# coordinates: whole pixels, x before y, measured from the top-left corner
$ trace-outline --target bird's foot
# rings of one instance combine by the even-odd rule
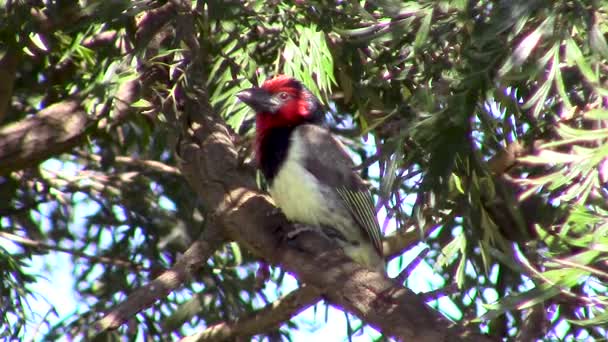
[[[267,216],[272,216],[282,214],[282,213],[281,209],[277,207],[273,207],[268,213]]]
[[[305,232],[313,232],[318,233],[320,229],[305,225],[295,223],[293,224],[292,225],[293,229],[292,229],[286,233],[286,237],[287,241],[292,240],[293,240],[299,235]]]
[[[311,253],[311,248],[307,247],[311,240],[309,234],[321,235],[326,238],[328,238],[319,227],[296,223],[292,223],[287,229],[281,229],[280,234],[282,234],[280,241],[286,245],[297,250],[301,252],[307,253]],[[306,238],[307,235],[310,238]]]

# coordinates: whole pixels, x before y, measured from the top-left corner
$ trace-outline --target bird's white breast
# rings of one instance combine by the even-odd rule
[[[286,158],[275,177],[269,190],[275,202],[281,209],[289,220],[314,225],[328,224],[332,225],[339,224],[352,225],[349,214],[344,212],[345,208],[331,207],[333,203],[336,207],[340,202],[335,198],[336,194],[326,185],[322,183],[311,173],[305,167],[303,161],[306,156],[306,151],[301,142],[297,137],[298,133],[294,132],[287,154]]]
[[[336,191],[321,181],[305,168],[304,160],[315,156],[306,156],[307,151],[299,137],[297,129],[292,135],[286,158],[272,182],[269,191],[274,201],[290,221],[326,228],[331,227],[343,235],[343,239],[347,239],[352,242],[338,241],[342,246],[346,254],[356,261],[373,268],[384,270],[384,262],[371,245],[362,230],[354,220],[348,210],[343,204]]]

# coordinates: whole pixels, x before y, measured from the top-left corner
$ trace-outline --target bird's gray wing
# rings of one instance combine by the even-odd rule
[[[314,175],[317,179],[322,180],[329,186],[335,189],[345,206],[357,222],[364,230],[372,243],[382,257],[382,250],[381,230],[376,217],[374,204],[371,194],[363,181],[353,169],[354,165],[343,145],[324,128],[314,125],[302,125],[297,128],[297,133],[305,144],[312,147],[313,152],[305,156],[304,164],[306,169]]]

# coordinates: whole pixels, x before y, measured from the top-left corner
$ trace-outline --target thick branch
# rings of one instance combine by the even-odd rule
[[[105,315],[96,325],[101,330],[115,329],[139,312],[155,303],[159,299],[164,298],[171,292],[177,289],[195,273],[224,241],[221,233],[215,224],[208,224],[198,240],[193,243],[179,260],[169,270],[165,271],[150,283],[136,290],[128,296],[126,300],[118,305]]]
[[[138,48],[144,47],[148,45],[148,43],[168,21],[174,18],[177,13],[176,7],[173,2],[170,1],[165,4],[157,8],[147,11],[137,24],[137,30],[135,36],[135,43]]]
[[[248,316],[244,317],[233,323],[220,323],[212,326],[199,333],[183,338],[180,342],[203,342],[235,340],[236,337],[247,337],[259,334],[279,326],[293,317],[308,307],[315,304],[321,299],[318,290],[309,286],[305,286],[294,291]]]
[[[116,127],[126,121],[129,115],[134,111],[131,105],[138,98],[139,94],[140,84],[140,80],[137,78],[132,80],[122,83],[118,89],[114,97],[114,108],[113,118],[110,123],[112,127]]]
[[[80,143],[90,122],[84,110],[76,100],[68,100],[47,107],[34,116],[9,125],[0,129],[0,175],[36,164],[52,156],[69,150]]]

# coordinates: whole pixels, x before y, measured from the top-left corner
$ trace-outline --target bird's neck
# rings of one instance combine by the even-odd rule
[[[262,172],[270,184],[286,159],[292,133],[298,127],[305,124],[323,125],[323,113],[320,106],[317,105],[314,112],[307,116],[275,116],[270,118],[263,114],[256,114],[256,129],[255,150],[258,167]]]
[[[262,172],[267,181],[271,184],[274,178],[277,174],[280,168],[286,160],[290,143],[290,139],[293,131],[295,130],[297,126],[275,126],[273,127],[267,127],[261,130],[257,128],[255,145],[256,158],[258,167]]]

